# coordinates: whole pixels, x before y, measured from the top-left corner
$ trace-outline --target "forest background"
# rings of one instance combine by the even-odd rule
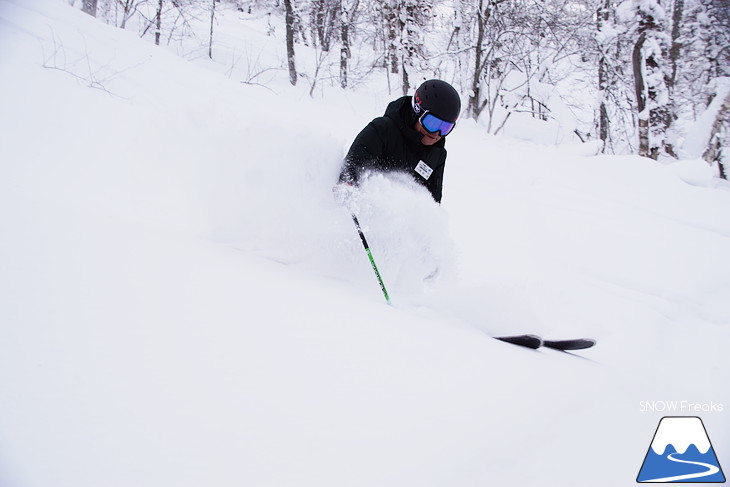
[[[389,93],[408,94],[425,79],[436,77],[450,82],[466,97],[462,117],[477,119],[487,132],[497,134],[526,117],[555,124],[555,142],[596,141],[597,152],[613,154],[639,154],[656,160],[701,157],[715,168],[716,175],[726,179],[727,147],[730,141],[730,2],[723,0],[377,0],[69,0],[88,13],[120,28],[134,30],[158,44],[178,46],[180,55],[213,57],[216,49],[216,10],[236,9],[243,21],[267,18],[273,42],[286,42],[286,58],[274,66],[250,63],[257,53],[247,52],[249,82],[265,83],[263,75],[275,71],[287,74],[290,84],[307,83],[313,98],[324,84],[350,90],[368,83],[387,83]],[[210,23],[210,37],[202,39],[194,24]],[[301,52],[306,49],[311,60],[302,63]],[[197,31],[196,49],[189,49]]]

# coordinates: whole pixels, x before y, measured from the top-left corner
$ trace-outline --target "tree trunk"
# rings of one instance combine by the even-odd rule
[[[481,95],[481,77],[484,70],[483,48],[487,25],[492,15],[492,9],[497,2],[494,0],[488,0],[485,8],[483,0],[479,0],[478,4],[477,19],[477,26],[476,51],[472,84],[472,94],[469,99],[469,106],[468,110],[471,114],[472,118],[477,119],[480,115],[487,103],[480,101]]]
[[[714,122],[712,126],[711,132],[707,148],[703,155],[703,159],[711,165],[717,162],[721,179],[727,179],[727,173],[722,161],[723,143],[723,139],[727,139],[727,133],[730,129],[727,125],[730,117],[730,92],[728,92],[721,107],[718,111]],[[723,131],[725,132],[725,137],[722,136]]]
[[[667,139],[668,130],[672,122],[673,114],[672,102],[669,90],[669,78],[667,66],[667,49],[664,31],[664,13],[661,0],[656,0],[652,4],[637,1],[637,16],[639,20],[639,37],[633,52],[633,64],[639,113],[639,133],[640,141],[639,154],[657,160],[661,152],[673,155],[673,149]]]
[[[292,4],[292,0],[284,0],[285,10],[286,36],[286,43],[290,83],[295,86],[297,82],[297,74],[295,64],[294,37],[294,17]]]
[[[398,42],[399,42],[397,26],[399,25],[399,21],[396,9],[393,5],[387,5],[385,18],[386,22],[387,36],[387,56],[390,62],[390,70],[391,74],[398,74],[399,70],[398,51]]]
[[[345,5],[341,4],[340,9],[341,7],[340,18],[341,24],[340,28],[341,34],[340,65],[340,86],[344,89],[348,86],[348,60],[350,55],[349,36],[349,26],[350,20]]]
[[[312,6],[313,9],[314,25],[316,33],[316,37],[322,50],[328,53],[329,49],[329,42],[326,30],[326,26],[327,6],[325,0],[314,0]]]
[[[409,27],[409,23],[412,22],[412,4],[399,5],[398,25],[399,29],[401,41],[399,46],[401,66],[402,92],[404,96],[408,94],[410,90],[410,83],[408,69],[412,66],[413,48],[413,41]]]
[[[676,83],[677,72],[682,45],[679,40],[681,32],[680,31],[683,18],[684,4],[684,0],[675,0],[672,19],[671,48],[670,46],[669,57],[671,65],[670,86],[670,90],[673,90]]]
[[[215,8],[216,0],[212,0],[211,11],[210,29],[209,48],[209,58],[212,59],[212,54],[213,34],[214,28]]]
[[[469,106],[468,111],[475,120],[479,117],[480,111],[480,89],[482,69],[482,49],[487,17],[487,12],[483,12],[483,0],[479,0],[478,4],[477,21],[477,32],[474,70],[472,82],[472,93],[469,99]]]
[[[156,23],[155,40],[155,44],[159,46],[160,45],[161,31],[161,18],[163,7],[163,0],[159,0],[158,7],[156,15]]]
[[[598,78],[598,85],[601,96],[599,108],[598,126],[599,138],[602,142],[601,152],[605,153],[608,142],[610,121],[606,104],[607,94],[609,86],[608,73],[608,64],[604,45],[599,45]],[[611,4],[610,0],[606,0],[604,4],[597,10],[597,28],[598,32],[603,32],[606,24],[609,20]]]
[[[126,28],[126,24],[130,17],[130,12],[132,8],[132,0],[125,0],[122,4],[122,20],[120,26],[121,30]]]
[[[642,31],[634,48],[632,56],[632,63],[634,78],[634,82],[638,113],[639,120],[638,124],[639,146],[639,155],[645,157],[649,156],[649,125],[648,114],[646,111],[646,92],[644,76],[642,48],[645,41],[646,35]]]
[[[663,120],[659,121],[664,125],[664,131],[669,132],[672,125],[678,118],[676,111],[674,100],[674,96],[677,78],[677,74],[682,46],[680,39],[681,31],[680,31],[683,20],[684,0],[675,0],[672,17],[671,43],[668,52],[669,72],[665,74],[665,82],[668,96],[668,100],[664,108]],[[671,156],[677,158],[674,148],[670,141],[664,140],[663,145],[664,151]]]
[[[402,67],[402,92],[404,96],[409,94],[410,89],[410,83],[407,66],[406,67],[405,60]]]

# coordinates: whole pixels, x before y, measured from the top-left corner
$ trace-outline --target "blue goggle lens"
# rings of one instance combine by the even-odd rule
[[[421,123],[428,132],[433,133],[440,131],[442,136],[447,136],[453,129],[456,123],[448,122],[444,121],[435,116],[430,113],[426,113],[421,119]]]

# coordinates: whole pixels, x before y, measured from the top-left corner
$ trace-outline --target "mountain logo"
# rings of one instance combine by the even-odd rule
[[[664,417],[660,421],[637,478],[638,483],[666,483],[673,482],[682,483],[686,482],[699,483],[724,483],[726,480],[703,423],[699,417]]]

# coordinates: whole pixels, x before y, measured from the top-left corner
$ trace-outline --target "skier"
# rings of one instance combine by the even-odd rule
[[[441,203],[444,169],[447,153],[445,149],[445,138],[454,128],[461,109],[461,103],[457,91],[445,81],[434,79],[422,83],[412,96],[404,96],[393,101],[388,106],[384,115],[373,120],[357,135],[345,158],[338,184],[334,187],[335,199],[345,205],[354,188],[365,173],[374,171],[387,172],[400,172],[408,174],[427,188],[436,202]]]

